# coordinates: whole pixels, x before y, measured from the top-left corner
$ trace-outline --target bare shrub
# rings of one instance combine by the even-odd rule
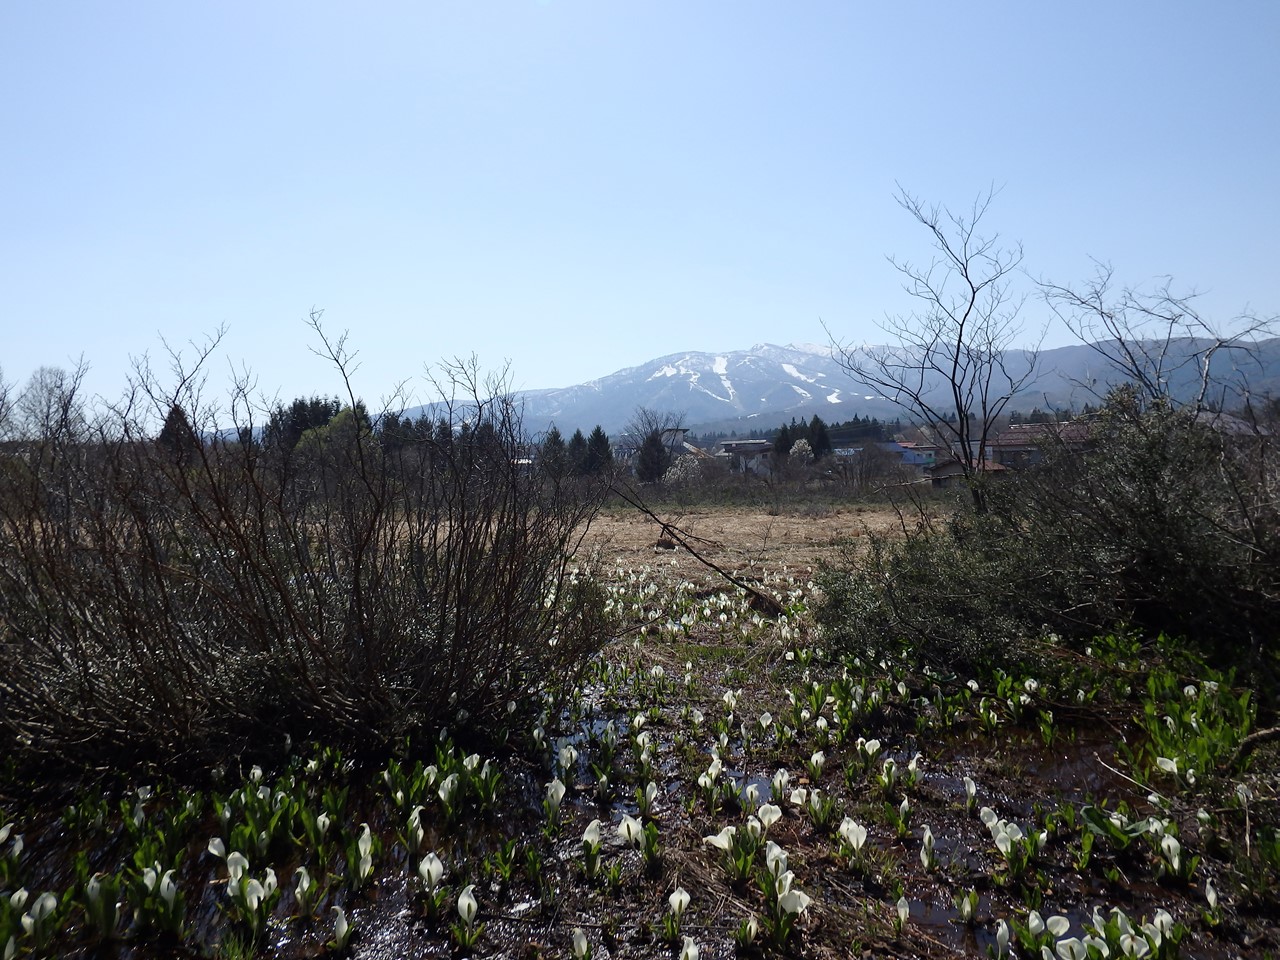
[[[0,726],[16,753],[82,764],[193,761],[315,738],[374,750],[402,737],[459,724],[500,736],[503,724],[526,719],[531,695],[570,682],[609,634],[593,579],[571,559],[578,540],[598,509],[604,483],[549,484],[529,470],[519,411],[499,382],[482,382],[473,363],[446,367],[440,429],[430,438],[382,450],[373,423],[342,416],[289,450],[259,445],[245,384],[231,398],[236,430],[216,430],[219,411],[201,403],[198,379],[183,373],[176,391],[163,392],[145,369],[128,401],[88,417],[80,431],[38,433],[8,444],[0,462],[0,591],[4,611],[0,626]],[[152,437],[155,425],[179,400],[199,439],[180,459]],[[327,353],[346,375],[344,346],[325,342]]]

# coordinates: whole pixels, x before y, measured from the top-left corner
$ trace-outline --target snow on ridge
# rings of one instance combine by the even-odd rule
[[[802,353],[810,354],[818,356],[829,357],[833,356],[832,348],[828,345],[800,342],[787,343],[787,349]]]
[[[652,374],[646,379],[652,380],[664,377],[670,377],[675,376],[680,372],[677,368],[667,364]]]
[[[723,356],[715,356],[713,363],[713,373],[714,373],[722,377],[727,373],[727,358]]]
[[[829,403],[838,404],[842,402],[840,398],[841,390],[836,389],[825,398]]]
[[[805,399],[812,399],[812,394],[798,386],[794,384],[789,384],[790,388]]]

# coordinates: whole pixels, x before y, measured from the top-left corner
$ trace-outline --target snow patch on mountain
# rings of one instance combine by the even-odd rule
[[[808,383],[816,383],[817,379],[800,372],[792,363],[782,363],[780,367],[790,376]]]
[[[695,381],[691,381],[689,385],[691,390],[705,395],[721,402],[727,402],[725,398],[702,386]]]

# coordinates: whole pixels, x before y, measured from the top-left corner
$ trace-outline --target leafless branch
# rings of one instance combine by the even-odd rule
[[[1145,399],[1187,407],[1193,414],[1209,407],[1222,407],[1228,402],[1227,389],[1247,390],[1247,367],[1259,368],[1253,351],[1259,339],[1274,334],[1278,318],[1243,313],[1223,328],[1203,316],[1196,307],[1196,292],[1174,293],[1170,278],[1163,278],[1155,289],[1114,288],[1114,271],[1110,264],[1098,262],[1092,279],[1076,287],[1041,281],[1041,293],[1055,315],[1082,342],[1094,350],[1106,363],[1101,382],[1106,386],[1117,376],[1136,385]],[[1098,397],[1106,390],[1087,385]],[[1210,395],[1213,389],[1222,391],[1218,397]],[[1241,373],[1237,378],[1223,374]]]
[[[948,447],[975,489],[975,502],[980,502],[976,484],[987,455],[987,447],[998,418],[1013,397],[1034,380],[1039,346],[1021,351],[1013,349],[1024,331],[1020,316],[1024,298],[1011,291],[1011,280],[1024,259],[1021,245],[1003,246],[998,235],[979,232],[994,197],[994,190],[979,196],[964,215],[924,203],[899,187],[898,204],[929,233],[936,256],[925,266],[890,256],[890,262],[904,276],[904,290],[922,305],[916,312],[888,317],[880,327],[894,342],[893,346],[861,347],[835,341],[837,360],[853,379],[889,399]]]

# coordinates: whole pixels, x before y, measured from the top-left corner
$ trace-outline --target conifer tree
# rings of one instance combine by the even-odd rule
[[[813,459],[818,459],[831,453],[833,448],[826,423],[815,414],[809,423],[807,438],[812,449]]]
[[[577,429],[569,440],[566,451],[567,467],[576,475],[583,475],[585,471],[585,466],[587,454],[587,441],[581,430]]]
[[[784,424],[778,433],[774,443],[775,454],[779,457],[784,457],[788,455],[795,440],[788,425]]]
[[[552,425],[546,434],[541,445],[540,454],[540,461],[544,473],[553,480],[560,480],[567,474],[569,466],[568,451],[563,437],[558,428]]]
[[[444,448],[448,448],[452,445],[453,437],[453,429],[447,418],[441,417],[435,425],[433,439],[437,446]]]
[[[586,454],[583,464],[583,472],[588,475],[601,475],[609,471],[613,463],[613,456],[608,437],[600,425],[596,425],[586,442]]]
[[[183,408],[175,402],[167,415],[156,442],[168,452],[177,463],[184,464],[200,449],[200,442]]]
[[[303,435],[309,430],[326,425],[337,416],[342,407],[338,399],[324,399],[314,396],[310,398],[296,398],[287,409],[281,406],[272,412],[263,431],[263,446],[277,449],[285,453],[292,451]]]
[[[638,452],[636,462],[636,478],[642,483],[653,483],[661,480],[670,464],[671,457],[663,442],[661,433],[655,429],[646,436]]]
[[[407,444],[416,439],[416,428],[411,417],[402,417],[394,411],[386,415],[380,422],[378,430],[378,440],[383,449],[389,452],[399,450]]]

